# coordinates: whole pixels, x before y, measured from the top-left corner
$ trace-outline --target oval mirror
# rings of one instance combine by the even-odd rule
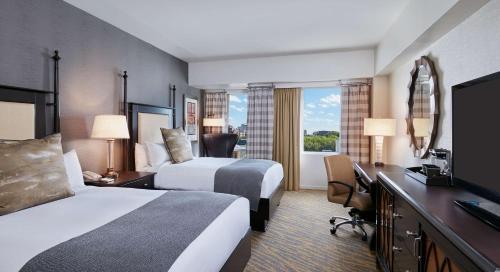
[[[407,131],[411,139],[410,147],[413,148],[414,155],[423,159],[427,158],[430,151],[433,147],[437,133],[439,117],[439,91],[436,71],[433,63],[427,56],[423,56],[415,61],[415,65],[411,73],[411,80],[409,86],[408,112],[407,121]]]

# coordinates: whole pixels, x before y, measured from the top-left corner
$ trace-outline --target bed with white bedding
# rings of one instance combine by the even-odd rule
[[[220,158],[200,157],[192,160],[177,164],[165,163],[156,167],[158,169],[149,168],[148,170],[156,172],[155,179],[155,187],[159,189],[177,189],[184,190],[207,191],[214,191],[214,181],[215,175],[218,169],[233,163],[239,159],[231,158]],[[283,178],[283,169],[281,164],[276,163],[267,170],[262,181],[260,197],[268,199],[272,196],[273,192],[279,187]]]
[[[88,186],[75,190],[75,196],[37,206],[6,215],[0,217],[0,271],[18,271],[31,259],[43,252],[64,242],[99,228],[141,207],[165,194],[176,193],[167,191],[130,189],[126,188],[103,188]],[[182,252],[171,266],[169,271],[218,271],[222,269],[237,249],[242,250],[241,243],[248,238],[247,233],[249,227],[248,200],[240,197],[233,202],[204,229]],[[117,251],[127,255],[127,248],[116,248]],[[168,215],[162,220],[169,220]],[[220,236],[220,232],[226,235]]]
[[[170,158],[170,154],[166,151],[159,128],[176,127],[170,113],[176,109],[140,104],[129,103],[131,125],[129,127],[131,136],[126,154],[126,159],[133,170],[140,171],[155,172],[155,188],[160,189],[203,191],[212,191],[245,196],[250,200],[250,222],[252,230],[265,231],[266,225],[279,205],[282,196],[284,192],[284,175],[282,165],[276,162],[268,161],[257,166],[256,160],[242,160],[230,158],[221,158],[203,157],[175,164]],[[228,173],[232,166],[233,179],[223,188],[220,181],[229,179],[215,178],[220,176],[221,172]],[[253,173],[247,169],[251,167],[241,167],[242,161],[246,161],[246,166],[254,164],[261,169],[254,171],[258,173],[259,178],[255,179]],[[243,176],[246,182],[239,182],[234,176]],[[233,170],[237,168],[244,170],[239,174]],[[266,164],[270,167],[261,166]]]

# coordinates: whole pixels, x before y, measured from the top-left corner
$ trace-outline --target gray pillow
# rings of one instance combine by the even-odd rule
[[[173,162],[178,163],[191,160],[193,159],[191,144],[182,128],[171,129],[161,128],[161,131],[165,146]]]
[[[0,140],[0,216],[38,205],[64,198],[74,195],[69,183],[65,168],[62,150],[60,134],[54,134],[42,139],[25,140],[21,141]]]

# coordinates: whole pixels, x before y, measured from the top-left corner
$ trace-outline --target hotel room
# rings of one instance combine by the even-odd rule
[[[500,179],[484,169],[494,169],[500,152],[495,123],[500,115],[500,0],[385,0],[233,1],[30,0],[0,0],[0,272],[21,271],[409,271],[500,271]]]

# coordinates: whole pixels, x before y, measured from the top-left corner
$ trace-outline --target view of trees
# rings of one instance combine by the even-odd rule
[[[320,152],[329,151],[335,152],[337,148],[337,142],[339,138],[339,132],[333,131],[321,131],[313,133],[312,135],[304,135],[304,151]]]

